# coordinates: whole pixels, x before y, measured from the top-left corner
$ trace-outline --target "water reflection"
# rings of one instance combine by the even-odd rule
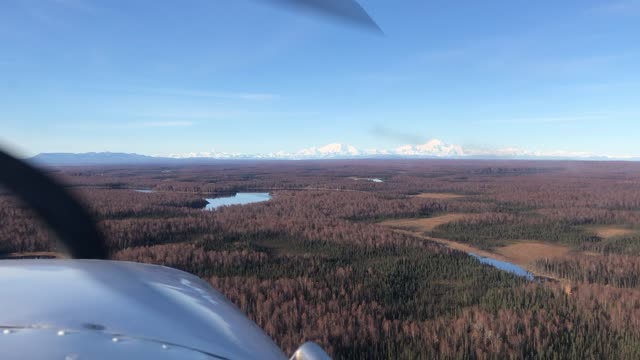
[[[232,196],[226,197],[212,198],[208,198],[204,199],[209,203],[205,206],[205,210],[214,210],[222,206],[237,205],[242,205],[267,201],[271,199],[271,195],[268,193],[250,193],[240,192]]]
[[[490,258],[484,257],[478,255],[473,253],[468,253],[473,257],[479,260],[481,263],[490,265],[495,267],[501,270],[509,272],[514,274],[518,276],[524,277],[529,280],[533,280],[534,278],[533,274],[532,274],[521,267],[511,263]]]

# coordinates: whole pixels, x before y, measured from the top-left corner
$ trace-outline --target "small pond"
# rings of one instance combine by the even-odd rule
[[[233,196],[213,198],[204,198],[209,203],[205,206],[204,210],[214,210],[222,206],[237,205],[243,205],[267,201],[273,197],[268,193],[257,193],[239,192]]]

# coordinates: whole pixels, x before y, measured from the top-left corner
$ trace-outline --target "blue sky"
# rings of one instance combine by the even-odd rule
[[[109,1],[87,0],[3,0],[0,7],[0,143],[25,156],[41,152],[119,151],[161,155],[215,150],[248,153],[288,151],[339,142],[365,149],[390,149],[435,138],[470,149],[515,148],[544,153],[558,151],[627,156],[640,156],[640,1],[544,1],[410,1],[364,0],[360,2],[386,33],[382,36],[320,18],[269,6],[262,0]]]

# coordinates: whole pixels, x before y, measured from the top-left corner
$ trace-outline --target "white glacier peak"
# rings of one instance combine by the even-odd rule
[[[355,146],[336,142],[317,147],[310,147],[291,152],[282,150],[268,153],[240,153],[212,151],[204,152],[195,152],[169,155],[170,158],[181,159],[205,158],[216,159],[289,159],[293,160],[316,159],[380,158],[510,158],[590,159],[591,158],[607,159],[622,158],[603,155],[599,155],[587,152],[559,150],[549,151],[534,151],[511,147],[494,149],[472,148],[464,148],[459,145],[447,143],[439,139],[431,139],[422,144],[409,144],[390,149],[381,149],[375,148],[359,149]]]

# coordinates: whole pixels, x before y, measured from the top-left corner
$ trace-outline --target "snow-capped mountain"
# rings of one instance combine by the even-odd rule
[[[432,139],[422,144],[400,146],[394,149],[371,149],[361,150],[350,144],[332,143],[318,147],[310,147],[294,152],[281,151],[263,154],[251,154],[216,152],[206,152],[172,155],[171,158],[187,159],[200,158],[223,159],[334,159],[357,158],[481,158],[519,158],[580,159],[613,158],[606,156],[598,156],[594,154],[585,152],[559,151],[533,151],[516,148],[485,149],[465,148],[459,145],[447,143],[438,139]]]
[[[482,149],[464,148],[458,145],[446,143],[437,139],[432,139],[423,144],[401,146],[394,149],[371,149],[361,150],[350,144],[332,143],[318,147],[310,147],[294,152],[281,151],[257,154],[221,152],[216,151],[204,152],[196,152],[170,155],[166,157],[116,153],[90,153],[80,154],[58,153],[40,154],[30,159],[35,163],[54,165],[115,164],[167,163],[188,162],[200,163],[209,161],[236,160],[297,160],[330,159],[385,158],[456,158],[479,159],[539,159],[610,160],[614,159],[623,160],[639,160],[633,157],[615,157],[584,152],[564,151],[532,151],[518,148]]]
[[[219,152],[215,151],[207,152],[195,152],[183,154],[175,154],[169,155],[170,158],[179,159],[209,158],[214,159],[320,159],[343,158],[353,158],[368,154],[357,149],[355,146],[337,143],[332,143],[319,147],[310,147],[294,152],[279,151],[275,152],[257,154],[235,153]]]
[[[252,156],[240,153],[233,153],[210,151],[212,152],[194,152],[182,154],[172,154],[167,157],[177,159],[188,159],[201,158],[224,159],[235,159],[240,158],[251,157]]]
[[[436,139],[431,139],[424,144],[416,145],[406,145],[396,148],[394,154],[402,156],[425,156],[448,157],[464,156],[465,154],[461,146],[455,145],[447,144],[440,140]]]
[[[179,159],[198,158],[229,159],[241,159],[245,158],[260,159],[328,159],[351,158],[374,157],[453,157],[466,156],[461,146],[448,144],[438,139],[431,139],[424,144],[416,145],[407,145],[399,147],[395,149],[371,149],[361,150],[352,145],[337,143],[332,143],[318,147],[310,147],[294,152],[290,152],[282,151],[263,154],[250,154],[215,152],[205,152],[171,155],[170,157]]]
[[[351,145],[346,145],[338,143],[332,143],[318,148],[314,147],[309,148],[305,149],[299,151],[294,154],[295,157],[306,158],[325,158],[348,157],[355,157],[359,156],[363,153],[355,147]]]

